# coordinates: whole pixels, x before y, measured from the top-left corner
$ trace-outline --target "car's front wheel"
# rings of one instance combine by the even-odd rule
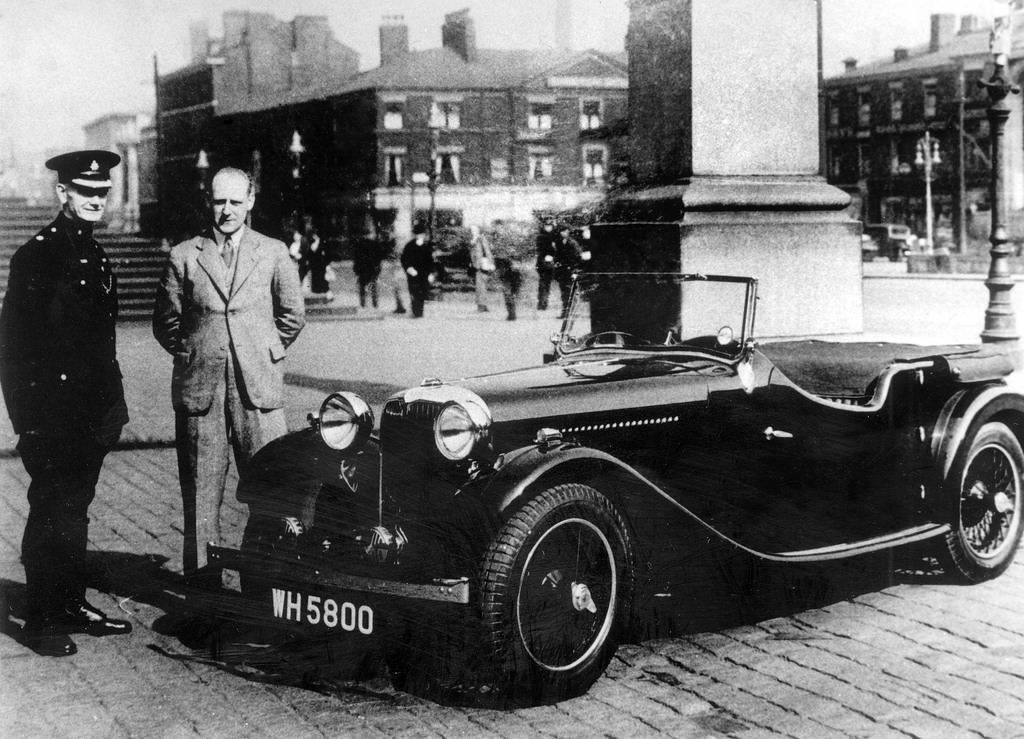
[[[983,425],[965,447],[950,475],[949,483],[957,492],[957,507],[952,529],[946,536],[946,568],[972,582],[978,582],[999,576],[1012,562],[1022,535],[1022,474],[1024,470],[1024,453],[1018,440],[1009,427],[1000,422],[988,422]]]
[[[600,676],[615,652],[633,590],[633,553],[627,526],[611,502],[593,487],[565,483],[546,490],[532,498],[506,522],[490,544],[483,561],[480,586],[483,622],[501,685],[513,703],[550,703],[583,693]]]

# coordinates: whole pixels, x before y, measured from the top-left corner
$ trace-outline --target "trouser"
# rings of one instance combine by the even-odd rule
[[[522,280],[520,272],[512,272],[502,278],[502,291],[508,319],[513,320],[516,318],[516,307]]]
[[[182,495],[184,520],[183,572],[189,574],[206,565],[206,544],[223,545],[220,519],[230,451],[234,453],[236,467],[239,471],[263,445],[287,433],[284,409],[261,410],[253,407],[246,397],[239,371],[230,353],[223,374],[214,391],[210,407],[203,413],[176,412],[176,441],[179,477]]]
[[[357,277],[358,282],[359,300],[360,307],[365,307],[367,290],[369,293],[372,305],[374,308],[378,307],[378,285],[377,276],[371,277]],[[398,300],[396,290],[396,303],[400,304],[401,300]]]
[[[382,271],[388,278],[393,290],[396,306],[396,311],[404,312],[403,295],[406,288],[407,276],[404,270],[398,262],[393,260],[385,261]]]
[[[429,292],[429,283],[427,279],[418,276],[413,278],[411,275],[408,279],[408,286],[413,317],[422,317],[425,301]]]
[[[108,447],[98,444],[85,429],[73,434],[22,434],[17,447],[31,482],[28,490],[29,514],[22,541],[22,556],[26,577],[26,620],[35,623],[49,620],[71,605],[83,601],[87,579],[85,561],[88,533],[88,508],[95,495],[95,488]]]
[[[553,275],[551,270],[541,269],[538,272],[538,287],[537,310],[547,310],[549,301],[550,287]]]
[[[475,269],[474,280],[476,304],[478,309],[486,309],[486,296],[488,288],[488,284],[489,274],[479,269]]]

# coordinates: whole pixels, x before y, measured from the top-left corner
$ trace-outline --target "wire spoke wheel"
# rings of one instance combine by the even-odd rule
[[[545,531],[526,557],[516,603],[516,615],[519,634],[525,650],[537,664],[554,671],[570,669],[586,659],[606,638],[613,622],[618,585],[614,554],[610,542],[597,526],[583,519],[573,518],[562,521]]]
[[[633,553],[627,526],[609,499],[593,488],[578,484],[561,484],[534,495],[503,525],[486,552],[481,573],[481,607],[491,655],[510,703],[529,704],[553,702],[584,693],[601,674],[617,648],[620,632],[627,618],[633,583]]]
[[[948,563],[969,581],[979,581],[998,576],[1012,561],[1022,535],[1021,493],[1022,489],[1021,475],[1024,470],[1024,452],[1010,428],[1003,423],[989,422],[980,428],[960,461],[958,479],[957,516],[954,529],[947,536]]]

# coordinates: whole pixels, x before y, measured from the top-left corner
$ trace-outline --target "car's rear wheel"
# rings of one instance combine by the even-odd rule
[[[1022,474],[1024,470],[1024,453],[1018,440],[1009,427],[1000,422],[988,422],[980,427],[956,462],[949,478],[949,485],[957,494],[955,517],[952,530],[946,536],[946,568],[973,583],[997,577],[1011,564],[1022,536]]]
[[[577,484],[562,484],[537,494],[512,516],[493,539],[484,558],[480,582],[482,615],[491,655],[499,673],[499,684],[513,703],[550,703],[583,693],[600,676],[615,652],[633,590],[633,554],[627,526],[611,502],[594,488]]]

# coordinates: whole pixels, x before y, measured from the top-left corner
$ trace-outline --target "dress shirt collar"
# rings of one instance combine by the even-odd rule
[[[227,235],[215,229],[213,229],[214,238],[218,246],[219,250],[223,250]],[[235,248],[238,248],[243,237],[245,226],[243,225],[235,232],[231,236]]]

